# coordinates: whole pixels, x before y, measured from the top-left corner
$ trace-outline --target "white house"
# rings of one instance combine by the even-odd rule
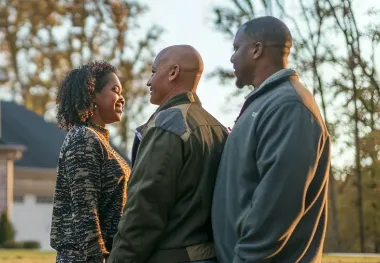
[[[24,147],[22,146],[11,144],[12,145],[6,144],[0,139],[0,213],[2,213],[5,209],[8,214],[12,214],[13,194],[13,186],[14,182],[13,178],[14,170],[14,161],[21,158]]]
[[[14,162],[14,168],[8,157],[8,170],[6,179],[3,171],[0,175],[0,186],[2,180],[7,182],[6,190],[7,194],[7,207],[9,216],[16,230],[16,241],[26,241],[28,240],[39,241],[42,249],[50,249],[49,240],[52,206],[55,185],[57,161],[61,145],[65,136],[65,132],[61,130],[54,124],[48,123],[40,116],[22,106],[16,104],[12,102],[1,101],[0,104],[1,115],[0,136],[4,148],[9,147],[17,148],[19,153]]]
[[[51,249],[49,240],[50,232],[53,199],[56,179],[57,163],[60,149],[65,136],[67,132],[61,130],[54,124],[46,122],[42,117],[27,109],[23,106],[10,102],[0,101],[0,108],[1,117],[0,128],[0,214],[4,209],[8,209],[8,213],[13,224],[16,230],[16,241],[36,241],[40,242],[42,250],[47,250]]]

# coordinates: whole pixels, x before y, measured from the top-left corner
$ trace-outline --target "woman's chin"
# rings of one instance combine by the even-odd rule
[[[117,113],[115,117],[115,122],[117,122],[121,121],[122,117],[122,113]]]

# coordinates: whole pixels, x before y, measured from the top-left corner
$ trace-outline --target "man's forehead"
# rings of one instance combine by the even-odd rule
[[[234,44],[238,44],[243,42],[247,40],[247,36],[244,31],[245,26],[244,28],[244,26],[240,28],[237,32],[235,36],[234,43]]]
[[[156,57],[153,63],[153,67],[157,68],[158,67],[163,64],[163,63],[166,59],[164,57],[162,53],[159,53]]]
[[[160,63],[159,59],[156,58],[153,63],[152,67],[156,69],[158,68]]]

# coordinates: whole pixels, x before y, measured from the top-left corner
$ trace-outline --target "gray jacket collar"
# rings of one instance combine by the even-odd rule
[[[245,98],[246,100],[259,90],[265,88],[263,87],[267,86],[281,78],[293,76],[297,76],[297,74],[295,70],[291,69],[283,69],[276,72],[269,77],[257,88],[256,88],[249,93]]]

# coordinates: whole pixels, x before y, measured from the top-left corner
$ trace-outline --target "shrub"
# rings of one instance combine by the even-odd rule
[[[15,235],[15,231],[11,223],[8,218],[7,212],[5,211],[4,211],[1,216],[0,221],[0,246],[6,243],[12,243],[14,240]]]
[[[8,241],[0,245],[0,248],[9,249],[22,249],[23,247],[23,243],[21,242]]]
[[[26,249],[40,249],[41,247],[40,243],[37,241],[24,241],[23,244],[23,248]]]

